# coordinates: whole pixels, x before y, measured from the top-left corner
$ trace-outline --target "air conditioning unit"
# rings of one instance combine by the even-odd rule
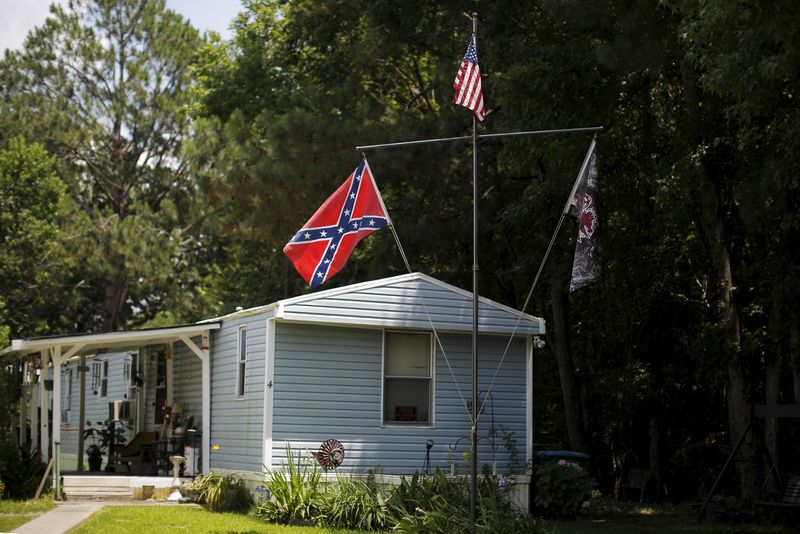
[[[108,403],[109,414],[108,417],[111,420],[130,420],[135,418],[135,414],[136,406],[135,402],[124,400],[116,400]]]

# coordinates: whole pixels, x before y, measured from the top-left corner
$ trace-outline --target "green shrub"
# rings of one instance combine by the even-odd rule
[[[4,496],[5,492],[5,484],[0,479],[0,498],[1,500]]]
[[[0,446],[0,479],[3,483],[6,491],[5,497],[10,499],[21,500],[33,497],[46,469],[46,465],[40,460],[39,453],[36,449],[31,450],[27,446],[21,447],[14,443],[4,441]]]
[[[296,525],[309,525],[314,524],[319,516],[323,499],[320,489],[321,472],[316,462],[309,457],[303,458],[299,455],[295,456],[292,451],[290,445],[286,444],[287,461],[281,470],[275,471],[268,469],[265,475],[263,484],[269,489],[270,497],[254,506],[251,511],[252,515],[259,517],[271,522]]]
[[[347,477],[339,477],[336,485],[330,486],[324,494],[323,505],[323,514],[319,519],[323,526],[366,531],[386,530],[389,526],[389,510],[387,505],[388,497],[375,482],[374,476],[370,476],[365,480],[356,479]]]
[[[403,477],[400,484],[393,489],[391,501],[395,511],[394,515],[398,516],[404,512],[413,515],[420,510],[430,510],[440,503],[437,497],[441,497],[453,506],[464,507],[469,505],[469,488],[466,477],[457,477],[449,480],[441,470],[437,469],[433,476],[423,476],[416,472],[410,479]]]
[[[583,503],[590,499],[594,482],[587,472],[577,466],[562,461],[558,463],[549,463],[536,466],[534,475],[535,481],[535,504],[536,512],[547,517],[558,518],[574,518],[580,511]]]
[[[440,533],[444,534],[466,532],[470,530],[471,522],[470,484],[468,477],[448,478],[438,469],[432,477],[423,477],[416,473],[410,480],[403,477],[400,485],[395,488],[390,499],[392,515],[391,521],[394,531],[402,533]],[[501,477],[483,476],[478,483],[476,530],[481,533],[532,534],[539,531],[536,521],[529,516],[513,512],[507,498],[508,479]]]
[[[245,510],[250,506],[251,502],[250,494],[242,478],[234,474],[225,474],[219,475],[212,472],[206,475],[201,475],[192,482],[191,489],[198,492],[199,502],[211,511],[220,512]]]

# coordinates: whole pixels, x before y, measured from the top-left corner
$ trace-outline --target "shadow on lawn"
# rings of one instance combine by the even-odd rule
[[[642,532],[653,534],[682,534],[694,532],[705,533],[734,533],[783,534],[797,531],[795,526],[774,524],[767,522],[747,522],[741,521],[720,523],[711,521],[699,522],[695,510],[688,504],[675,506],[666,504],[648,506],[620,503],[606,502],[597,507],[594,512],[580,517],[573,521],[544,521],[545,527],[554,534],[586,534],[600,532],[611,532],[624,534]]]

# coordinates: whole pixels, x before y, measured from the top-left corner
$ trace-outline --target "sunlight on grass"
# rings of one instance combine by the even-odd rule
[[[21,514],[43,512],[48,511],[56,507],[51,496],[46,496],[39,499],[33,499],[24,501],[6,500],[0,500],[0,514]]]
[[[288,534],[355,534],[355,531],[335,530],[313,527],[290,527],[268,524],[262,521],[242,514],[226,513],[213,513],[197,507],[159,506],[110,506],[104,508],[75,531],[76,534],[124,533],[139,534],[150,534],[179,532],[204,533],[243,533]]]
[[[21,515],[9,514],[7,515],[0,515],[0,532],[12,532],[19,526],[32,520],[36,516],[30,515]]]

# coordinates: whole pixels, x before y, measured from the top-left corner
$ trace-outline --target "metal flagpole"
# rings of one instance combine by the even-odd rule
[[[478,412],[477,392],[478,388],[478,336],[479,274],[478,221],[478,178],[477,155],[477,120],[473,111],[472,118],[473,172],[473,308],[472,343],[472,353],[471,440],[472,447],[471,464],[471,532],[475,534],[477,519],[477,476],[478,454],[477,432]],[[473,40],[477,54],[477,12],[472,12]]]
[[[488,134],[481,134],[477,135],[477,139],[497,138],[501,137],[524,136],[549,135],[549,134],[599,132],[603,130],[602,126],[596,127],[588,127],[557,129],[511,132]],[[388,143],[356,146],[355,149],[361,151],[371,149],[388,148],[424,144],[430,144],[446,142],[462,141],[472,139],[474,135],[466,136],[450,137]]]
[[[574,133],[598,132],[603,130],[603,126],[498,133],[478,135],[477,130],[477,120],[473,112],[472,123],[472,135],[462,136],[356,146],[356,150],[363,151],[369,149],[391,148],[403,146],[472,140],[473,156],[473,276],[472,359],[472,389],[470,414],[471,430],[471,489],[470,493],[471,511],[471,532],[475,534],[477,521],[477,477],[478,455],[478,431],[477,426],[479,410],[478,393],[478,373],[479,293],[478,202],[478,179],[477,140],[484,139],[506,137]],[[477,13],[473,12],[469,17],[473,25],[473,36],[477,35]],[[402,251],[407,266],[408,262]]]

